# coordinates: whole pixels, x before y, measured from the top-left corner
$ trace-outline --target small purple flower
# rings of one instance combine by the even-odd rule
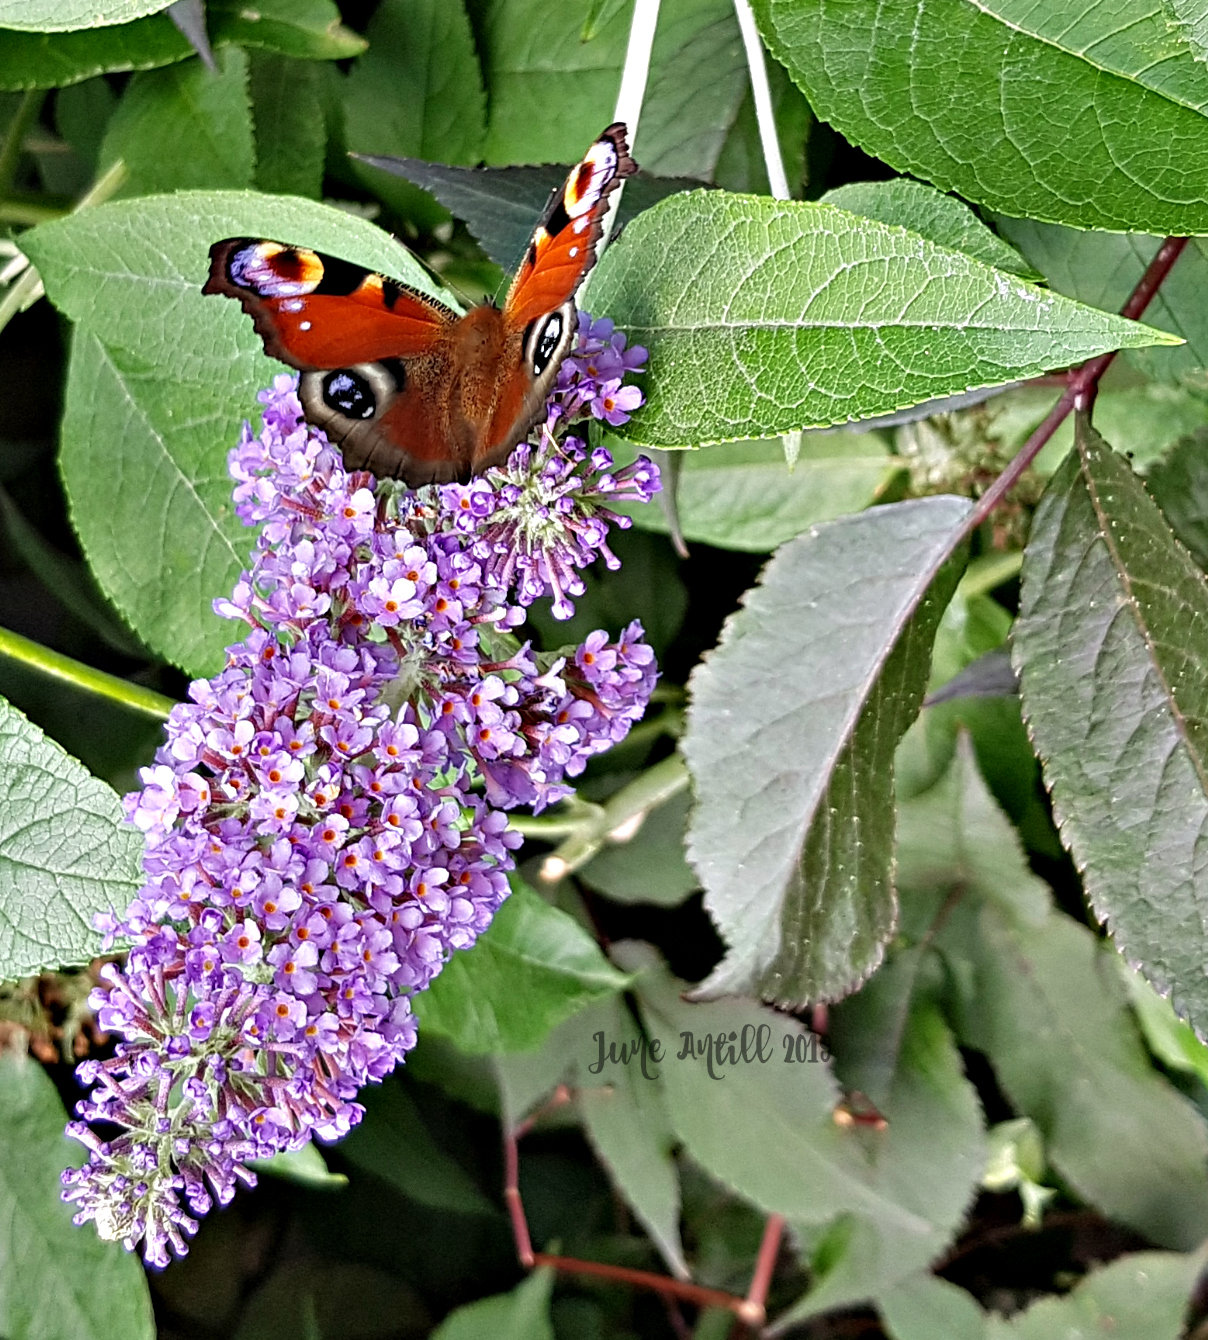
[[[246,427],[230,459],[237,514],[260,531],[251,569],[214,608],[247,629],[213,679],[195,681],[170,717],[164,743],[125,811],[145,835],[144,885],[122,918],[105,917],[106,944],[130,943],[126,966],[105,968],[91,999],[99,1025],[118,1038],[114,1056],[79,1070],[94,1086],[67,1130],[88,1149],[86,1164],[64,1174],[64,1197],[107,1238],[117,1238],[158,1267],[184,1252],[201,1216],[255,1180],[246,1160],[344,1134],[360,1120],[359,1087],[388,1075],[416,1042],[411,995],[427,986],[454,950],[472,945],[506,896],[518,838],[504,811],[526,803],[538,810],[571,793],[567,782],[642,715],[656,677],[653,659],[635,623],[615,645],[601,632],[548,669],[512,635],[532,601],[548,593],[563,618],[582,589],[581,569],[598,557],[616,567],[606,542],[609,527],[630,524],[610,504],[654,495],[658,471],[643,458],[623,469],[565,429],[577,418],[623,422],[642,396],[618,380],[645,360],[610,324],[581,317],[578,346],[564,362],[536,446],[521,443],[506,466],[465,484],[412,492],[345,469],[323,434],[304,423],[291,376],[264,392],[260,435]],[[100,1122],[117,1132],[102,1141],[91,1125]]]

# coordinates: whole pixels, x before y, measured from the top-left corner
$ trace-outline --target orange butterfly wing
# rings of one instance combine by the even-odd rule
[[[300,370],[333,369],[354,364],[425,353],[439,341],[443,328],[457,320],[457,313],[427,295],[350,263],[307,249],[259,239],[235,238],[216,243],[210,250],[211,271],[202,293],[235,297],[247,312],[270,355]]]
[[[504,365],[512,367],[500,386],[482,453],[474,459],[476,471],[505,457],[536,420],[556,378],[557,368],[572,345],[575,333],[575,311],[572,298],[595,260],[610,194],[621,179],[637,170],[628,150],[626,127],[618,122],[604,130],[549,202],[510,287],[503,308],[504,329],[513,353]]]
[[[462,317],[427,295],[378,274],[303,247],[252,238],[226,239],[210,248],[211,270],[202,292],[237,298],[263,340],[266,352],[302,372],[298,391],[306,417],[340,446],[347,467],[403,478],[411,486],[466,477],[504,459],[539,417],[575,335],[574,293],[594,261],[609,195],[619,179],[637,170],[628,152],[625,127],[618,123],[603,131],[548,204],[501,310],[483,305]]]
[[[541,314],[550,313],[572,297],[595,260],[610,193],[622,179],[637,170],[629,154],[625,125],[616,123],[607,128],[591,146],[581,162],[572,169],[561,190],[550,201],[510,287],[504,305],[505,320],[512,326],[523,326]]]

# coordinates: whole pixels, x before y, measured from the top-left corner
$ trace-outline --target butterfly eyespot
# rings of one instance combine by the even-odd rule
[[[377,409],[377,398],[368,380],[359,374],[346,369],[331,372],[323,379],[322,396],[325,403],[330,409],[348,418],[361,419],[372,419]]]
[[[560,346],[565,328],[565,319],[563,310],[559,309],[536,324],[535,328],[530,335],[529,342],[532,374],[537,378],[544,372]]]

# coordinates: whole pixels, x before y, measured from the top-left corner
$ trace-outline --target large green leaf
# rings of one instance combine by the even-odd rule
[[[1135,232],[1122,234],[1080,230],[1026,219],[1001,218],[998,223],[1004,233],[1045,277],[1053,289],[1080,302],[1108,310],[1118,310],[1128,298],[1162,243],[1163,238]],[[1182,337],[1187,343],[1179,349],[1126,351],[1125,360],[1147,377],[1171,381],[1196,376],[1208,362],[1208,315],[1201,297],[1208,282],[1208,238],[1192,237],[1146,309],[1146,323]]]
[[[893,755],[899,739],[917,712],[927,677],[936,622],[956,583],[956,566],[949,562],[970,505],[962,499],[936,497],[878,509],[826,525],[782,547],[725,628],[719,648],[693,675],[691,708],[683,749],[693,775],[697,801],[688,851],[706,890],[706,904],[729,949],[704,986],[708,992],[754,991],[785,1005],[838,997],[854,989],[878,964],[897,915],[893,883]]]
[[[875,0],[755,0],[756,13],[769,46],[803,88],[815,112],[863,148],[896,168],[1004,212],[1085,227],[1187,234],[1208,230],[1208,204],[1198,184],[1208,172],[1208,73],[1181,32],[1146,0],[1122,0],[1072,9],[1017,0]]]
[[[269,52],[252,53],[249,84],[255,140],[256,186],[264,192],[301,195],[316,199],[321,197],[327,135],[321,91],[322,66]]]
[[[959,1055],[937,1012],[921,1003],[912,1013],[884,1102],[889,1127],[867,1143],[856,1126],[842,1126],[833,1119],[840,1093],[828,1066],[799,1022],[740,999],[692,1004],[682,999],[682,987],[653,969],[638,978],[637,994],[648,1037],[662,1043],[656,1066],[669,1120],[691,1158],[712,1176],[765,1211],[782,1213],[809,1235],[841,1224],[841,1241],[802,1304],[777,1324],[868,1297],[923,1268],[950,1239],[973,1192],[985,1158],[981,1118],[975,1093],[962,1074]]]
[[[0,28],[0,89],[51,88],[76,83],[99,74],[151,69],[189,59],[196,54],[190,42],[165,13],[158,13],[126,23],[83,31],[59,32],[20,32]],[[207,21],[212,44],[257,47],[300,58],[332,60],[352,57],[364,50],[365,40],[340,23],[338,10],[330,0],[258,0],[254,7],[241,0],[211,0],[207,7]]]
[[[453,1039],[460,1050],[472,1054],[529,1049],[539,1046],[555,1026],[591,1002],[625,990],[629,978],[610,965],[591,936],[566,913],[550,906],[517,880],[512,893],[485,935],[471,949],[454,955],[427,991],[416,997],[415,1006],[422,1030],[435,1030]]]
[[[889,454],[885,438],[873,433],[835,433],[804,435],[797,458],[791,467],[785,461],[784,442],[778,438],[728,444],[721,448],[677,455],[676,506],[681,532],[686,540],[751,552],[767,552],[818,523],[861,510],[871,504],[901,464]],[[636,504],[621,507],[641,528],[666,533],[671,527],[661,507]],[[618,459],[631,459],[637,452],[618,440],[615,444]]]
[[[95,913],[123,910],[138,886],[139,833],[124,824],[118,796],[11,706],[0,701],[0,778],[4,778],[0,827],[0,981],[89,961],[97,953],[100,936],[91,923]]]
[[[594,314],[612,316],[634,342],[649,346],[648,399],[624,433],[635,442],[676,446],[772,435],[806,427],[824,427],[892,412],[924,401],[1026,377],[1119,347],[1172,343],[1172,338],[1130,321],[1066,301],[1015,277],[901,229],[824,205],[702,191],[677,195],[639,216],[606,252],[590,279],[584,303]]]
[[[1131,1253],[1088,1273],[1067,1296],[1041,1299],[1012,1318],[991,1317],[987,1321],[986,1340],[1104,1340],[1177,1340],[1185,1334],[1184,1322],[1197,1280],[1204,1267],[1203,1251],[1184,1254],[1157,1252]]]
[[[469,22],[461,3],[449,0],[387,0],[376,10],[367,32],[370,48],[351,71],[342,99],[346,145],[349,151],[362,154],[406,155],[451,164],[472,164],[481,161],[486,133],[486,96]],[[382,198],[410,217],[418,210],[433,213],[432,202],[405,182],[357,164],[358,173]]]
[[[584,36],[584,6],[573,4],[550,5],[546,0],[485,0],[480,6],[477,33],[490,100],[486,161],[491,164],[573,162],[606,124],[617,95],[632,12],[631,2],[614,7]],[[749,83],[731,0],[662,0],[635,157],[646,170],[663,175],[709,177]]]
[[[229,592],[251,549],[252,536],[232,514],[225,460],[244,418],[256,416],[255,388],[266,385],[282,368],[263,354],[259,339],[235,303],[201,296],[211,242],[232,235],[266,236],[312,245],[430,290],[431,282],[411,254],[384,233],[361,220],[313,201],[236,192],[182,192],[101,206],[27,232],[21,240],[41,272],[53,302],[80,326],[73,344],[62,436],[62,469],[74,523],[93,570],[105,591],[147,645],[194,674],[213,673],[233,629],[212,615],[210,601]]]
[[[1010,922],[998,908],[986,903],[953,916],[936,941],[952,962],[951,982],[960,990],[961,1042],[986,1054],[1011,1105],[1037,1123],[1049,1162],[1078,1195],[1161,1246],[1183,1250],[1199,1244],[1208,1232],[1208,1128],[1202,1115],[1152,1065],[1139,1038],[1119,975],[1105,957],[1111,953],[1084,927],[1056,912],[1038,927]]]
[[[1026,718],[1042,762],[1062,837],[1083,874],[1087,895],[1122,950],[1203,1034],[1208,1031],[1208,988],[1202,967],[1208,955],[1208,904],[1200,871],[1208,854],[1208,583],[1125,462],[1082,422],[1075,451],[1052,480],[1036,516],[1024,565],[1022,601],[1013,644]]]
[[[156,1332],[145,1276],[137,1260],[115,1242],[103,1242],[90,1227],[82,1230],[71,1223],[71,1209],[59,1199],[59,1177],[68,1162],[69,1148],[63,1137],[64,1111],[53,1086],[39,1065],[26,1056],[9,1051],[0,1056],[0,1332],[24,1340],[145,1340],[152,1340]]]
[[[127,195],[143,195],[193,187],[244,188],[252,186],[254,155],[248,89],[248,64],[246,54],[236,48],[227,48],[218,53],[219,71],[210,71],[197,60],[133,75],[109,122],[99,155],[102,170],[121,159],[129,172],[121,190]],[[180,152],[183,144],[190,146],[187,153]]]
[[[47,32],[97,28],[125,23],[167,8],[172,0],[108,0],[103,5],[94,0],[0,0],[0,28],[24,29]]]

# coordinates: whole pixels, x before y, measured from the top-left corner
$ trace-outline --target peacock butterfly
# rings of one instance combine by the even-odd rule
[[[236,298],[251,318],[268,354],[300,370],[299,394],[305,417],[339,445],[347,467],[400,478],[411,486],[465,478],[503,460],[537,420],[576,332],[574,294],[595,260],[609,193],[621,178],[634,173],[624,123],[608,126],[550,199],[500,309],[488,302],[461,316],[432,297],[379,274],[300,246],[249,238],[229,238],[210,247],[211,270],[202,292]]]

